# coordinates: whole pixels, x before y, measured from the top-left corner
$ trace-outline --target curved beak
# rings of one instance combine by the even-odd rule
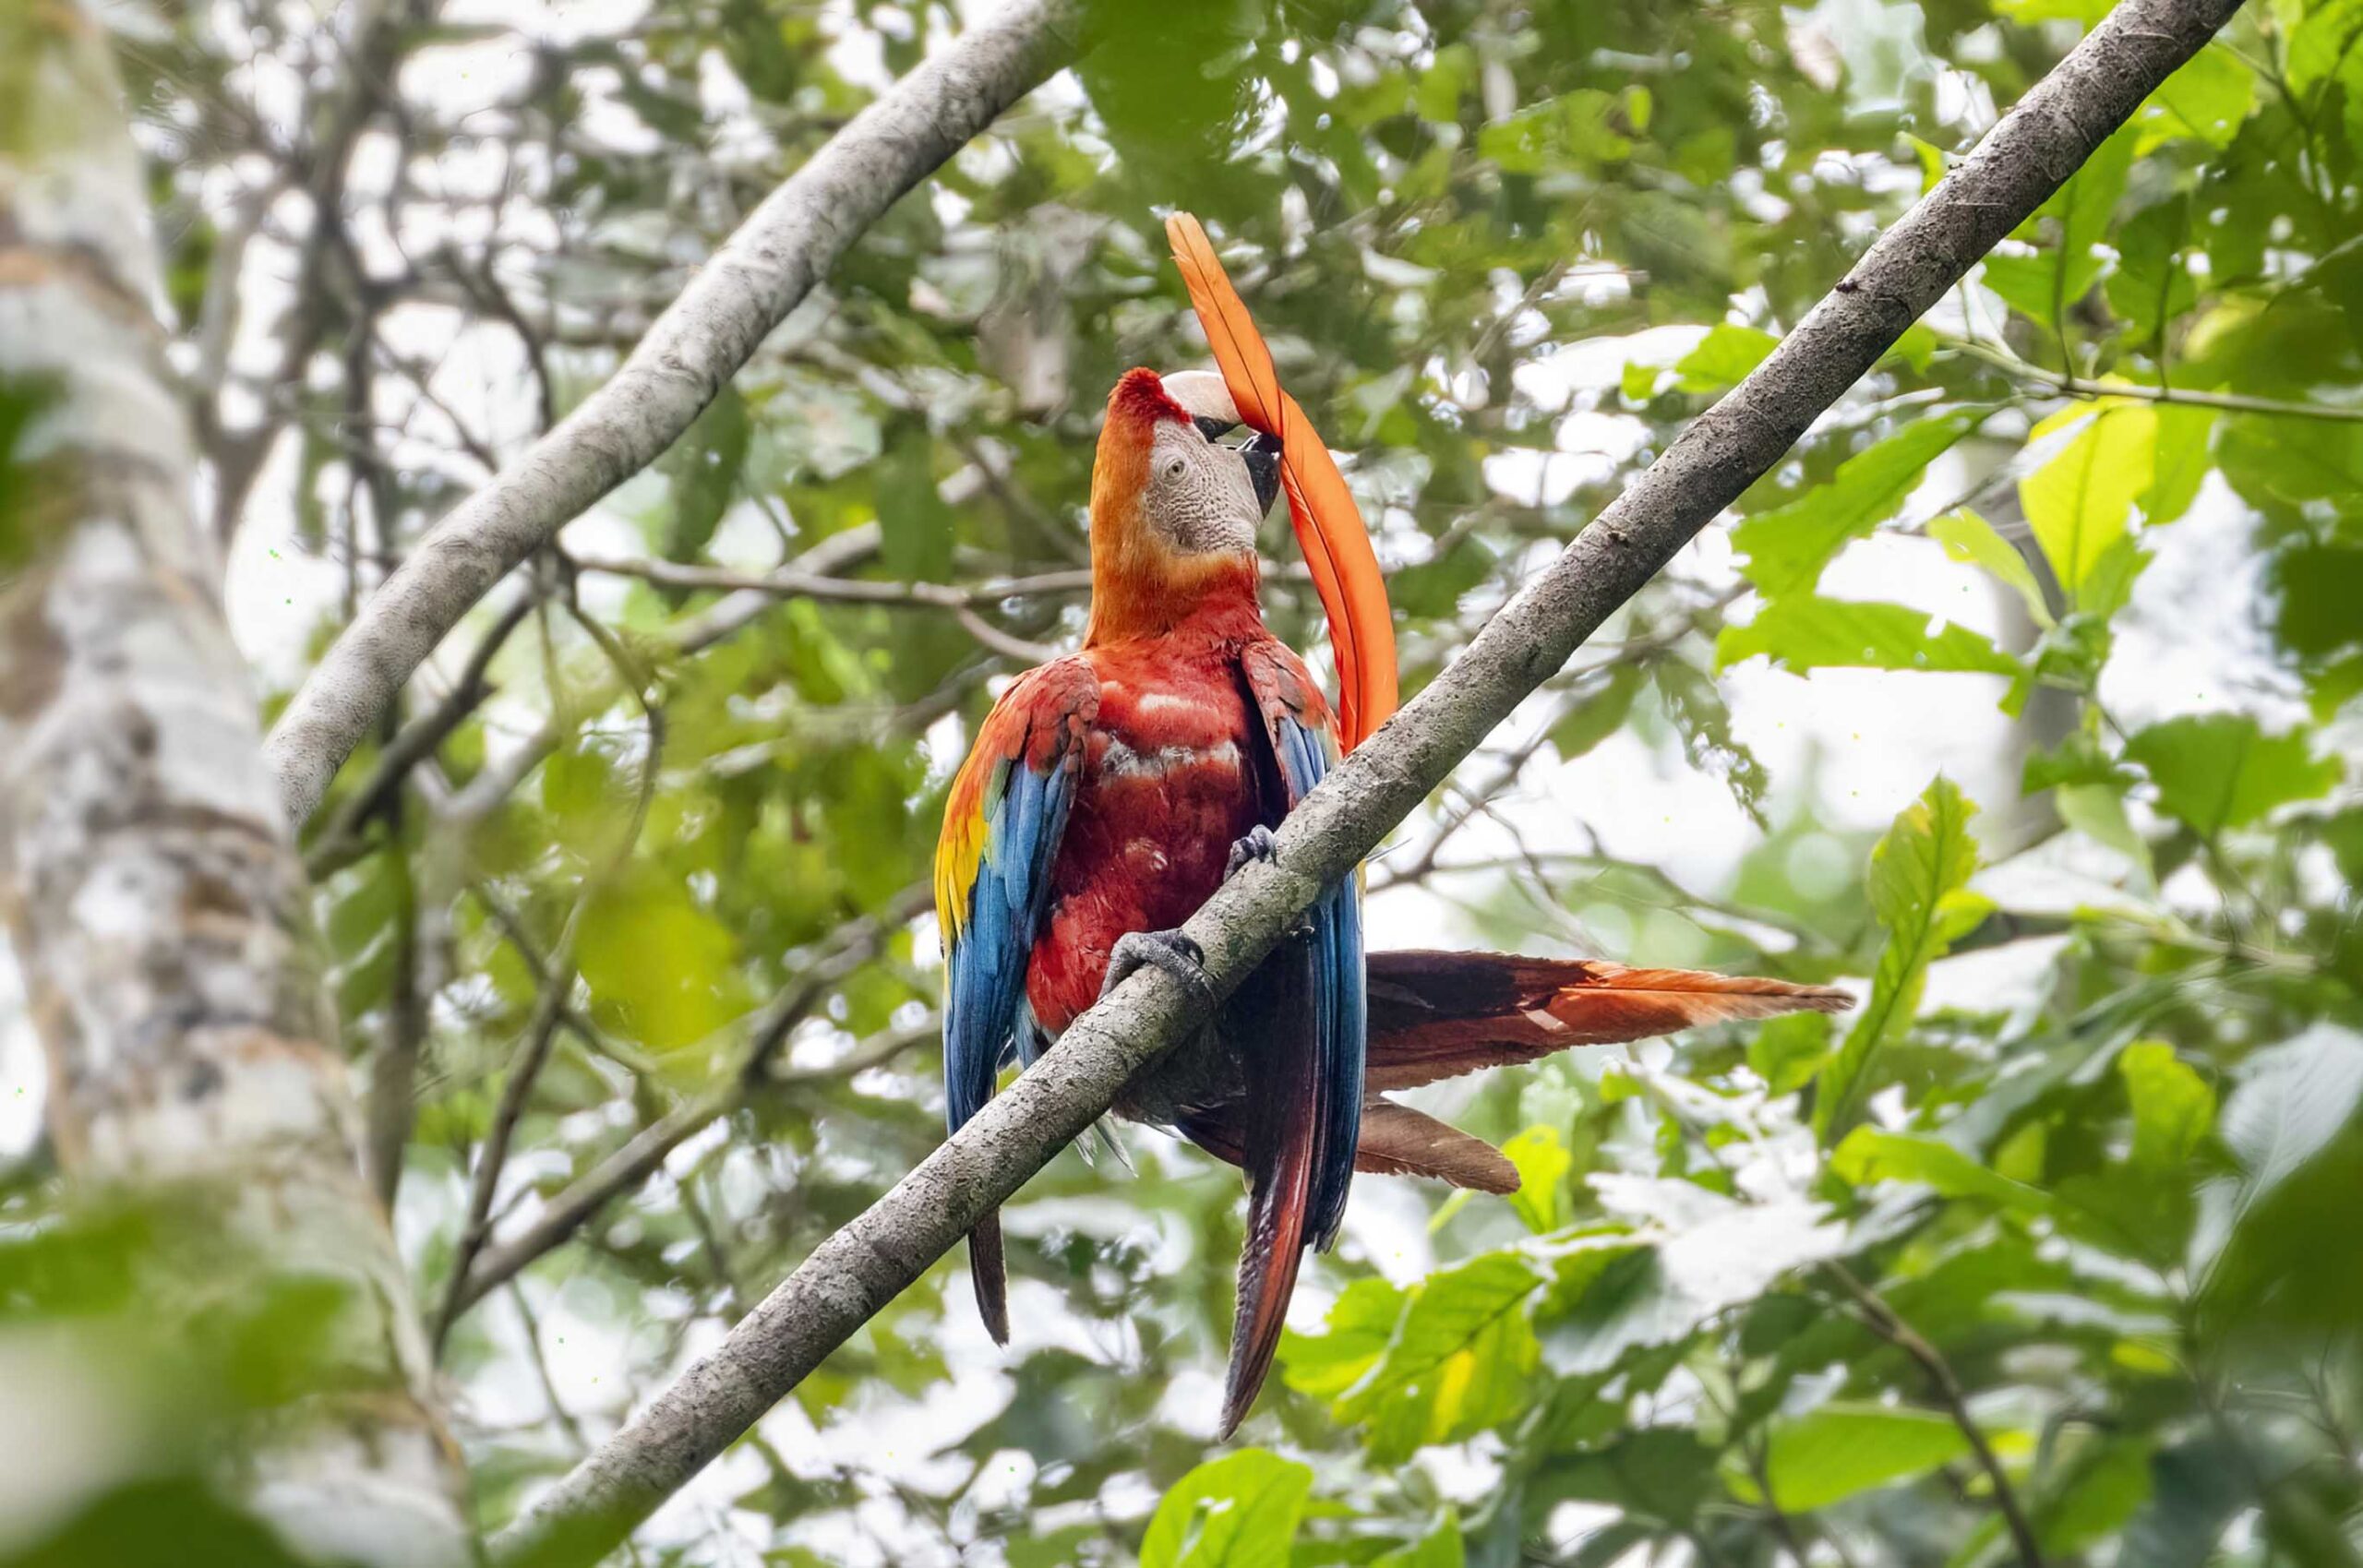
[[[1282,442],[1269,435],[1258,433],[1238,449],[1246,463],[1255,496],[1258,517],[1267,515],[1281,488]]]
[[[1373,548],[1353,497],[1334,460],[1295,400],[1280,387],[1270,353],[1194,216],[1178,211],[1167,219],[1168,239],[1217,365],[1226,400],[1238,418],[1277,451],[1279,487],[1288,497],[1292,525],[1325,609],[1337,665],[1341,748],[1349,750],[1394,712],[1397,700],[1397,670],[1390,608]],[[1185,377],[1205,377],[1204,371],[1166,377],[1169,390]],[[1201,412],[1176,393],[1194,416]]]

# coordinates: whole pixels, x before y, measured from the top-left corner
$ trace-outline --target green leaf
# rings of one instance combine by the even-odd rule
[[[2021,501],[2035,536],[2071,604],[2083,605],[2112,546],[2127,536],[2132,506],[2152,484],[2160,425],[2155,407],[2145,402],[2105,401],[2092,408],[2072,408],[2038,425],[2030,437],[2033,441],[2081,425],[2059,451],[2020,484]]]
[[[1432,1276],[1406,1292],[1375,1281],[1355,1281],[1332,1309],[1323,1335],[1284,1336],[1281,1358],[1289,1386],[1331,1399],[1337,1418],[1362,1424],[1374,1463],[1400,1462],[1423,1445],[1461,1438],[1515,1418],[1534,1397],[1533,1371],[1538,1351],[1524,1303],[1545,1284],[1535,1264],[1515,1252],[1495,1252]]]
[[[1928,672],[1972,672],[2016,676],[2021,664],[1997,648],[1987,637],[1967,627],[1949,623],[1935,631],[1936,616],[1906,605],[1798,595],[1770,601],[1745,625],[1726,627],[1717,637],[1716,654],[1719,670],[1760,654],[1800,675],[1819,668],[1848,667]]]
[[[1830,1157],[1830,1170],[1853,1186],[1864,1186],[1881,1181],[1902,1181],[1925,1186],[1943,1197],[1982,1200],[2025,1211],[2043,1210],[2050,1201],[2042,1190],[2005,1177],[1981,1164],[1958,1148],[1936,1137],[1859,1127],[1849,1132]]]
[[[1649,1224],[1625,1236],[1608,1233],[1589,1237],[1560,1260],[1561,1275],[1550,1298],[1555,1317],[1543,1333],[1543,1354],[1552,1370],[1563,1375],[1591,1375],[1613,1370],[1631,1350],[1677,1344],[1723,1311],[1763,1295],[1779,1278],[1844,1251],[1847,1233],[1821,1203],[1789,1197],[1757,1203],[1736,1201],[1685,1180],[1603,1175],[1592,1179],[1603,1201],[1619,1211],[1647,1213]]]
[[[878,466],[878,518],[881,535],[880,562],[890,575],[906,581],[942,581],[950,577],[955,538],[953,514],[941,499],[936,475],[933,441],[923,425],[897,441]]]
[[[1674,365],[1680,390],[1692,393],[1714,393],[1737,384],[1767,359],[1778,345],[1779,339],[1757,329],[1726,323],[1715,327]]]
[[[1629,662],[1617,664],[1601,688],[1570,706],[1550,730],[1551,742],[1563,762],[1584,755],[1624,726],[1643,681],[1645,671],[1640,664]]]
[[[1821,1081],[1815,1110],[1815,1130],[1825,1144],[1846,1127],[1865,1087],[1870,1060],[1880,1048],[1906,1029],[1916,1013],[1928,965],[1991,911],[1991,904],[1965,887],[1977,864],[1977,845],[1968,828],[1976,808],[1941,774],[1914,804],[1901,812],[1873,851],[1867,891],[1873,911],[1889,933],[1873,975],[1872,995]]]
[[[665,559],[690,563],[700,557],[732,500],[750,449],[752,427],[746,401],[732,385],[726,384],[658,464],[670,481],[673,504],[660,544]]]
[[[2246,714],[2218,713],[2178,717],[2141,730],[2126,744],[2126,756],[2142,767],[2158,789],[2161,808],[2205,836],[2254,822],[2278,806],[2324,796],[2342,777],[2337,760],[2314,757],[2308,732],[2301,729],[2279,736],[2265,736],[2255,719]]]
[[[1614,127],[1618,106],[1615,97],[1598,89],[1577,89],[1484,126],[1478,133],[1477,151],[1505,173],[1531,174],[1621,162],[1632,153],[1633,142]]]
[[[2130,123],[2140,131],[2142,150],[2163,140],[2177,137],[2192,137],[2216,149],[2229,146],[2249,115],[2255,98],[2256,74],[2228,49],[2210,45],[2177,70],[2145,102]]]
[[[2053,20],[2072,21],[2087,28],[2095,25],[2110,12],[2117,0],[1997,0],[1995,8],[1997,14],[2023,26],[2032,26]]]
[[[1541,1233],[1556,1229],[1564,1221],[1564,1182],[1575,1161],[1554,1128],[1539,1125],[1528,1128],[1501,1145],[1503,1154],[1509,1159],[1520,1177],[1520,1188],[1509,1197],[1513,1207],[1532,1232]]]
[[[2017,312],[2048,327],[2061,322],[2098,280],[2103,263],[2097,248],[2107,237],[2115,206],[2125,191],[2138,134],[2129,127],[2113,134],[2037,211],[2016,237],[2048,234],[2048,247],[2033,255],[1993,254],[1984,260],[1984,282]]]
[[[2190,202],[2187,196],[2179,195],[2142,209],[2120,227],[2116,237],[2119,261],[2105,284],[2109,305],[2142,336],[2151,339],[2197,304],[2199,287],[2188,259],[2192,247]]]
[[[1389,1552],[1374,1561],[1370,1568],[1465,1568],[1466,1557],[1462,1530],[1457,1519],[1448,1515],[1439,1526],[1416,1543],[1399,1551]]]
[[[2220,1126],[2223,1142],[2242,1168],[2243,1206],[2267,1196],[2329,1143],[2363,1103],[2363,1035],[2324,1021],[2283,1044],[2258,1051],[2245,1062],[2240,1082],[2224,1107]]]
[[[2118,1055],[2117,1069],[2126,1084],[2134,1120],[2133,1164],[2157,1170],[2177,1170],[2188,1161],[2213,1126],[2216,1108],[2214,1094],[2195,1071],[2179,1060],[2172,1046],[2161,1040],[2144,1040],[2129,1045]]]
[[[737,944],[730,929],[694,904],[683,885],[643,862],[635,862],[630,873],[605,886],[592,898],[582,916],[576,949],[582,976],[591,993],[594,1016],[656,1050],[684,1047],[707,1036],[744,1010],[734,969]]]
[[[1949,559],[1973,565],[2014,590],[2037,625],[2048,628],[2056,619],[2025,557],[1973,510],[1962,507],[1931,521],[1928,534],[1943,546]]]
[[[1433,1275],[1416,1287],[1382,1359],[1338,1401],[1341,1413],[1365,1415],[1380,1396],[1410,1383],[1468,1350],[1484,1329],[1512,1311],[1544,1283],[1530,1262],[1513,1252],[1493,1252]]]
[[[2225,478],[2249,501],[2269,510],[2302,511],[2317,502],[2351,516],[2363,491],[2363,425],[2237,413],[2225,415],[2217,451]]]
[[[1971,1445],[1958,1425],[1941,1415],[1898,1406],[1833,1402],[1804,1416],[1772,1424],[1766,1440],[1765,1468],[1773,1502],[1787,1513],[1807,1513],[1830,1506],[1860,1493],[1919,1476],[1969,1454]]]
[[[1768,782],[1760,762],[1733,736],[1728,709],[1713,679],[1681,659],[1666,658],[1651,665],[1653,676],[1692,764],[1721,778],[1740,807],[1761,825],[1765,822],[1762,802]]]
[[[2213,461],[2212,437],[2218,412],[2211,408],[2162,404],[2154,411],[2158,427],[2151,483],[2137,499],[2146,526],[2158,526],[2174,521],[2188,511]]]
[[[2333,0],[2315,7],[2289,35],[2283,72],[2293,93],[2303,95],[2316,90],[2342,73],[2350,58],[2363,50],[2363,0]]]
[[[1427,70],[1421,76],[1413,96],[1414,106],[1421,118],[1439,125],[1457,125],[1460,103],[1479,67],[1475,51],[1467,42],[1457,42],[1437,49]]]
[[[2203,1436],[2157,1454],[2150,1464],[2151,1500],[2130,1518],[2122,1536],[2119,1561],[2149,1568],[2201,1568],[2214,1558],[2217,1542],[2231,1521],[2249,1502],[2253,1488],[2252,1470],[2230,1438],[2211,1430]]]
[[[1140,1552],[1140,1568],[1286,1568],[1313,1481],[1310,1467],[1259,1449],[1246,1449],[1198,1466],[1170,1488],[1152,1518]]]
[[[2117,1439],[2105,1442],[2097,1454],[2082,1461],[2057,1493],[2036,1503],[2035,1523],[2041,1543],[2047,1551],[2064,1554],[2075,1552],[2119,1529],[2151,1496],[2153,1447],[2145,1441]]]
[[[1937,332],[1924,321],[1915,321],[1902,332],[1883,358],[1883,363],[1890,361],[1901,364],[1916,374],[1925,374],[1941,344]]]
[[[1716,1450],[1701,1442],[1696,1433],[1676,1426],[1657,1426],[1633,1430],[1590,1450],[1553,1457],[1528,1481],[1527,1502],[1571,1500],[1606,1503],[1633,1517],[1603,1529],[1592,1538],[1612,1549],[1582,1559],[1588,1568],[1604,1568],[1609,1563],[1649,1561],[1649,1552],[1631,1550],[1648,1539],[1647,1529],[1625,1533],[1622,1526],[1636,1524],[1676,1530],[1687,1528],[1711,1500],[1721,1501]]]
[[[1746,557],[1741,569],[1764,594],[1774,597],[1811,589],[1830,559],[1845,543],[1866,534],[1895,511],[1918,485],[1928,463],[1957,442],[1971,425],[1967,415],[1922,421],[1843,462],[1831,480],[1785,506],[1745,520],[1732,533],[1733,546]]]
[[[1799,1012],[1774,1018],[1761,1025],[1748,1043],[1748,1064],[1764,1081],[1773,1095],[1789,1095],[1812,1081],[1830,1054],[1833,1022],[1829,1013]]]
[[[1362,1379],[1386,1352],[1408,1299],[1406,1293],[1382,1278],[1366,1275],[1351,1281],[1331,1307],[1323,1332],[1317,1335],[1284,1334],[1278,1356],[1289,1386],[1318,1397],[1334,1398]]]

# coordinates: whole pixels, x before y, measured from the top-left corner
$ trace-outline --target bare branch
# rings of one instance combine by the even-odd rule
[[[2144,99],[2236,12],[2237,0],[2127,0],[2001,120],[1981,145],[1875,245],[1754,373],[1693,425],[1565,551],[1494,616],[1457,661],[1338,767],[1280,827],[1275,858],[1245,868],[1185,924],[1217,988],[1227,992],[1258,964],[1299,912],[1346,875],[1531,691],[1764,472],[1981,257],[2057,190]],[[727,1446],[1036,1169],[1107,1109],[1131,1074],[1169,1047],[1193,1021],[1180,984],[1152,967],[1134,976],[1078,1020],[1050,1051],[886,1195],[833,1236],[726,1336],[495,1539],[494,1555],[508,1567],[558,1568],[598,1558]]]
[[[891,1032],[823,1071],[810,1074],[772,1072],[770,1061],[788,1035],[823,1000],[829,988],[874,955],[886,936],[908,923],[922,904],[927,889],[899,896],[887,909],[840,932],[833,950],[807,967],[796,983],[746,1025],[748,1037],[736,1064],[706,1090],[671,1109],[545,1204],[530,1227],[503,1244],[484,1251],[472,1270],[455,1271],[450,1311],[463,1311],[536,1259],[561,1244],[609,1202],[645,1182],[674,1149],[718,1119],[735,1111],[757,1092],[818,1077],[847,1074],[881,1063],[934,1033],[932,1019],[921,1029]]]
[[[289,819],[308,818],[335,772],[435,646],[492,586],[572,518],[664,452],[872,221],[1068,58],[1076,43],[1075,0],[1015,0],[884,93],[766,199],[656,322],[620,371],[492,482],[444,518],[370,600],[305,682],[266,741],[266,760],[280,777]]]

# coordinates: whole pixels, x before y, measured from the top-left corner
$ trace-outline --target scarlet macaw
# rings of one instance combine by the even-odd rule
[[[1278,389],[1269,357],[1195,222],[1181,216],[1169,228],[1223,373],[1127,371],[1110,396],[1090,487],[1091,605],[1082,650],[1019,676],[990,711],[951,790],[936,864],[936,901],[948,959],[943,1027],[947,1124],[954,1131],[982,1107],[1011,1059],[1029,1066],[1105,990],[1144,963],[1164,967],[1201,999],[1203,1027],[1131,1083],[1114,1108],[1126,1119],[1166,1127],[1247,1172],[1250,1207],[1221,1434],[1241,1420],[1268,1371],[1304,1250],[1335,1240],[1355,1169],[1419,1175],[1493,1192],[1516,1191],[1516,1168],[1493,1146],[1382,1096],[1384,1093],[1584,1044],[1634,1039],[1704,1022],[1846,1005],[1845,993],[1772,981],[1485,953],[1364,953],[1358,879],[1331,889],[1234,995],[1218,1006],[1182,924],[1247,857],[1270,853],[1271,831],[1317,783],[1339,752],[1383,721],[1395,703],[1394,653],[1382,579],[1349,493],[1294,401]],[[1344,712],[1337,718],[1299,656],[1270,635],[1258,607],[1257,526],[1282,487],[1333,627]],[[972,1284],[989,1332],[1007,1342],[1006,1278],[997,1215],[971,1233]],[[1260,433],[1241,447],[1222,444],[1242,416]]]

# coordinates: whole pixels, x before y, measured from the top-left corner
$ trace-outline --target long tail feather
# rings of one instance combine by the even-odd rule
[[[1843,990],[1688,970],[1630,968],[1605,961],[1535,959],[1505,954],[1412,950],[1373,952],[1368,956],[1370,1025],[1367,1088],[1372,1092],[1409,1088],[1497,1065],[1532,1061],[1571,1047],[1634,1040],[1713,1023],[1765,1018],[1795,1011],[1840,1011],[1853,1004]]]
[[[1380,1174],[1425,1177],[1462,1188],[1500,1194],[1517,1191],[1521,1178],[1510,1161],[1494,1146],[1406,1106],[1375,1097],[1364,1103],[1355,1164],[1358,1170]]]
[[[1244,423],[1282,441],[1281,475],[1294,529],[1328,620],[1339,678],[1338,712],[1341,747],[1349,751],[1390,715],[1398,702],[1397,655],[1384,579],[1357,505],[1333,457],[1297,401],[1281,388],[1269,351],[1196,219],[1178,211],[1166,221],[1173,254],[1224,380]]]
[[[969,1234],[970,1270],[976,1300],[986,1329],[996,1345],[1007,1347],[1010,1335],[1004,1246],[998,1211],[980,1219]]]
[[[1231,1354],[1218,1436],[1227,1440],[1247,1414],[1269,1371],[1308,1241],[1312,1202],[1321,1153],[1321,1121],[1313,1113],[1324,1091],[1322,1059],[1315,1038],[1310,953],[1294,943],[1268,964],[1252,984],[1268,987],[1269,1006],[1245,1010],[1264,1023],[1253,1045],[1258,1059],[1252,1092],[1234,1118],[1242,1123],[1240,1155],[1250,1183],[1245,1240],[1240,1260]],[[1231,1017],[1243,1016],[1235,1002]]]

